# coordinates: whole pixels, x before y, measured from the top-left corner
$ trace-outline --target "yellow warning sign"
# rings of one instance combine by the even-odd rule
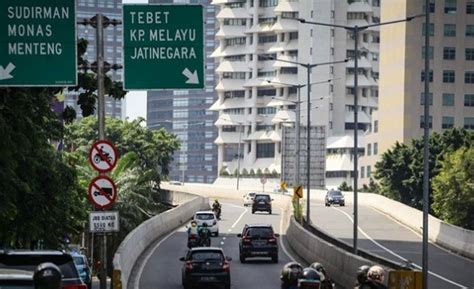
[[[281,181],[280,184],[280,189],[282,190],[286,190],[287,186],[287,183],[285,181]]]
[[[422,272],[418,271],[410,271],[402,270],[400,271],[390,271],[389,274],[388,289],[422,289]]]
[[[298,198],[303,198],[303,188],[300,184],[299,186],[296,186],[293,188],[294,192],[294,196]]]

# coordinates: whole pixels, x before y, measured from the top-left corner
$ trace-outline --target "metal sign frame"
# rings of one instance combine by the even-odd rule
[[[111,207],[114,203],[117,197],[117,189],[115,184],[112,179],[106,176],[98,176],[91,181],[88,188],[88,196],[90,201],[96,208],[103,209],[107,209]],[[108,192],[103,191],[103,189],[98,187],[97,184],[96,183],[100,180],[104,180],[108,181],[111,185],[112,186],[111,197],[107,197]],[[102,205],[95,200],[96,195],[95,194],[97,188],[99,188],[99,192],[100,196],[104,196],[108,201],[109,199],[109,203]]]
[[[118,159],[118,151],[114,144],[106,140],[102,140],[95,142],[91,147],[89,151],[89,161],[91,165],[93,168],[101,173],[105,173],[110,171],[113,170],[117,163]],[[115,156],[114,157],[110,162],[108,158],[109,157],[108,153],[107,155],[101,153],[102,147],[100,147],[100,145],[104,146],[105,145],[110,147],[113,152]],[[108,168],[104,169],[98,167],[98,165],[100,163],[105,161],[109,166]],[[100,162],[96,162],[97,158],[97,154],[98,156],[99,161]],[[95,150],[99,153],[93,153],[94,151]]]

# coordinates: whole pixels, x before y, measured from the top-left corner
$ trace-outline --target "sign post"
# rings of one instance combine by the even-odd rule
[[[35,86],[77,86],[76,20],[75,0],[64,0],[60,1],[54,0],[1,0],[0,8],[0,86],[18,86],[22,87]]]
[[[260,181],[262,185],[263,186],[262,191],[265,192],[265,185],[267,181],[266,177],[264,176],[263,175],[260,179]]]
[[[166,89],[204,89],[203,28],[203,9],[201,5],[163,5],[133,4],[131,5],[123,5],[124,83],[124,89],[141,90]]]

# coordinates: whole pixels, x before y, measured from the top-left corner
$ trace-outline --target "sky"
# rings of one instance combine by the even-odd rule
[[[127,93],[126,98],[126,116],[130,120],[137,119],[135,118],[142,117],[146,119],[146,108],[147,96],[146,91],[131,91]],[[148,0],[123,0],[123,3],[148,3]]]

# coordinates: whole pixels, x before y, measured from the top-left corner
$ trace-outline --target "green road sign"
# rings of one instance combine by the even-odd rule
[[[203,36],[203,10],[201,5],[123,5],[124,81],[124,89],[137,90],[144,89],[148,90],[159,89],[196,89],[204,87]]]
[[[75,0],[0,0],[0,86],[75,86],[77,82],[76,34],[75,30],[76,24]]]

